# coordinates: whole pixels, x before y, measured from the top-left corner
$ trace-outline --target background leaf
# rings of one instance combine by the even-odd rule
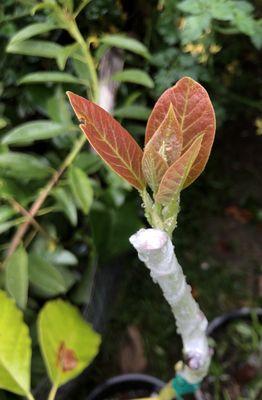
[[[27,395],[30,391],[30,374],[31,352],[31,342],[28,328],[23,321],[23,316],[21,311],[16,308],[14,301],[9,298],[4,291],[0,291],[0,333],[0,388],[7,390],[20,395]]]
[[[31,284],[38,290],[47,297],[54,296],[61,294],[66,292],[66,285],[62,275],[54,266],[39,255],[32,252],[29,256],[29,279]]]
[[[49,139],[57,136],[61,134],[65,133],[66,128],[61,124],[50,121],[42,120],[37,120],[39,121],[28,122],[20,125],[10,131],[6,134],[2,140],[2,143],[10,145],[25,145],[32,144],[36,140],[40,140]]]
[[[147,120],[149,115],[150,115],[150,110],[149,108],[142,105],[128,105],[126,106],[120,107],[115,109],[113,113],[115,117],[122,118],[126,118],[130,119],[146,121]]]
[[[24,76],[19,80],[19,84],[24,84],[43,83],[47,83],[51,82],[60,83],[68,83],[81,84],[85,84],[85,82],[84,82],[72,75],[68,73],[63,72],[59,72],[53,71],[55,72],[36,72],[28,74]]]
[[[94,197],[93,189],[91,185],[90,181],[84,172],[79,168],[75,167],[71,167],[68,174],[69,184],[73,194],[77,202],[84,213],[88,214],[93,201],[93,195]]]
[[[77,212],[75,203],[70,192],[60,187],[55,189],[52,193],[53,195],[57,201],[59,209],[64,212],[73,226],[76,226],[77,222]]]
[[[46,104],[47,108],[48,115],[52,120],[52,121],[56,122],[65,126],[67,130],[75,129],[75,128],[72,124],[72,117],[71,110],[64,92],[61,86],[59,85],[56,89],[54,94],[48,99]]]
[[[15,152],[9,152],[4,154],[0,154],[0,174],[17,178],[28,179],[38,179],[47,177],[51,172],[51,170],[45,162],[41,158],[26,154]]]
[[[8,259],[5,265],[5,281],[6,289],[11,296],[15,299],[16,303],[21,309],[25,309],[27,303],[28,295],[28,259],[27,254],[24,248],[21,245]]]
[[[59,26],[53,22],[46,21],[46,22],[35,23],[31,24],[20,30],[14,35],[12,37],[10,41],[10,44],[12,44],[23,41],[37,35],[43,33],[51,31],[49,30],[57,29],[60,27]]]
[[[120,82],[129,82],[138,84],[149,88],[153,88],[154,87],[154,83],[150,76],[145,72],[139,69],[125,69],[124,71],[120,71],[116,73],[112,76],[112,80],[113,79]]]
[[[47,58],[54,58],[56,59],[59,53],[63,48],[59,44],[47,41],[41,40],[24,40],[26,41],[10,43],[7,47],[7,52],[10,53],[25,55],[31,56],[35,56]]]
[[[116,47],[131,51],[132,52],[140,55],[146,58],[150,58],[150,55],[146,46],[137,40],[123,35],[117,34],[109,34],[102,37],[100,38],[101,42],[107,44],[107,45]]]
[[[100,337],[87,322],[85,322],[77,308],[61,300],[56,300],[46,304],[39,314],[38,323],[38,336],[42,354],[51,381],[59,386],[67,382],[75,377],[83,371],[91,362],[98,352],[101,340]],[[66,354],[70,360],[66,360]]]

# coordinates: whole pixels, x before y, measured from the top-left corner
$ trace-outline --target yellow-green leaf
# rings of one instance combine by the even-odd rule
[[[147,145],[145,148],[142,160],[142,169],[146,182],[155,194],[157,190],[163,176],[168,168],[168,165],[164,158],[159,154],[153,146]]]
[[[0,388],[17,394],[27,396],[30,391],[30,375],[31,353],[31,341],[28,328],[23,321],[23,316],[21,311],[17,309],[13,300],[9,298],[5,292],[0,291],[0,374]]]
[[[167,205],[177,197],[182,189],[185,183],[191,168],[197,157],[198,156],[203,138],[203,134],[197,138],[195,140],[188,150],[175,162],[170,166],[163,177],[158,190],[156,197],[156,201],[164,205]]]
[[[50,379],[55,385],[60,386],[80,374],[92,361],[98,352],[101,338],[83,318],[78,309],[70,304],[61,300],[56,300],[47,303],[41,311],[38,318],[38,336],[42,354]]]

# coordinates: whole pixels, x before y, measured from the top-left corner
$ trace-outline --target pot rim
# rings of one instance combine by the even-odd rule
[[[164,386],[164,382],[161,380],[153,376],[146,374],[134,373],[131,373],[127,374],[121,374],[110,378],[105,381],[101,384],[95,387],[93,391],[86,397],[86,400],[95,400],[97,396],[101,395],[101,394],[109,388],[113,388],[125,383],[144,383],[150,385],[158,390],[162,388]]]
[[[221,316],[216,317],[208,324],[207,333],[208,336],[212,336],[215,333],[221,328],[225,326],[229,323],[235,320],[240,319],[250,319],[252,315],[252,313],[255,313],[261,320],[262,316],[262,308],[260,307],[241,307],[243,308],[236,309],[232,311],[219,315]]]

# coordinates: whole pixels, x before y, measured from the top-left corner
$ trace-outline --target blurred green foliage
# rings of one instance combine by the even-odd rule
[[[260,102],[257,82],[252,78],[258,74],[259,51],[262,40],[261,11],[257,2],[226,0],[163,0],[148,2],[138,0],[130,2],[124,0],[64,1],[46,0],[39,2],[31,0],[5,0],[0,6],[0,95],[0,212],[1,254],[0,287],[5,288],[25,311],[26,320],[33,327],[40,307],[48,298],[61,295],[83,306],[89,301],[96,264],[106,263],[129,249],[128,237],[142,225],[139,201],[126,185],[102,164],[97,156],[90,151],[76,125],[65,94],[68,89],[97,101],[99,64],[106,51],[113,46],[121,49],[125,63],[125,70],[115,75],[115,80],[120,83],[114,114],[140,142],[151,107],[158,96],[181,77],[187,75],[201,82],[208,90],[215,104],[218,123],[240,120],[244,114],[259,123]],[[6,258],[17,231],[28,220],[29,229],[15,245],[24,244]],[[47,189],[47,197],[32,218],[27,212],[43,193]],[[43,371],[35,353],[33,378],[34,385]]]

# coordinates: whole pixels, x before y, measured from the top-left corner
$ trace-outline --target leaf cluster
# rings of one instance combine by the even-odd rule
[[[207,93],[202,86],[190,78],[186,77],[178,81],[176,85],[164,92],[155,105],[149,117],[146,128],[144,153],[128,132],[104,110],[95,104],[71,92],[68,93],[71,104],[80,122],[80,127],[92,146],[104,161],[120,176],[137,189],[140,193],[144,202],[145,214],[151,226],[165,230],[171,235],[176,225],[181,190],[193,182],[203,170],[209,157],[215,134],[215,117],[213,108]],[[147,184],[152,193],[152,198],[147,190]]]
[[[82,317],[78,309],[68,303],[61,300],[54,300],[45,304],[38,317],[37,324],[37,329],[38,339],[42,355],[52,386],[49,398],[53,400],[58,388],[81,373],[83,369],[89,365],[98,352],[101,338]],[[32,349],[31,340],[28,327],[23,320],[22,312],[16,307],[14,301],[7,296],[5,292],[0,291],[0,302],[1,310],[0,323],[1,331],[6,333],[0,335],[0,388],[25,397],[30,400],[34,399],[31,390],[30,378],[31,372],[31,359]]]

